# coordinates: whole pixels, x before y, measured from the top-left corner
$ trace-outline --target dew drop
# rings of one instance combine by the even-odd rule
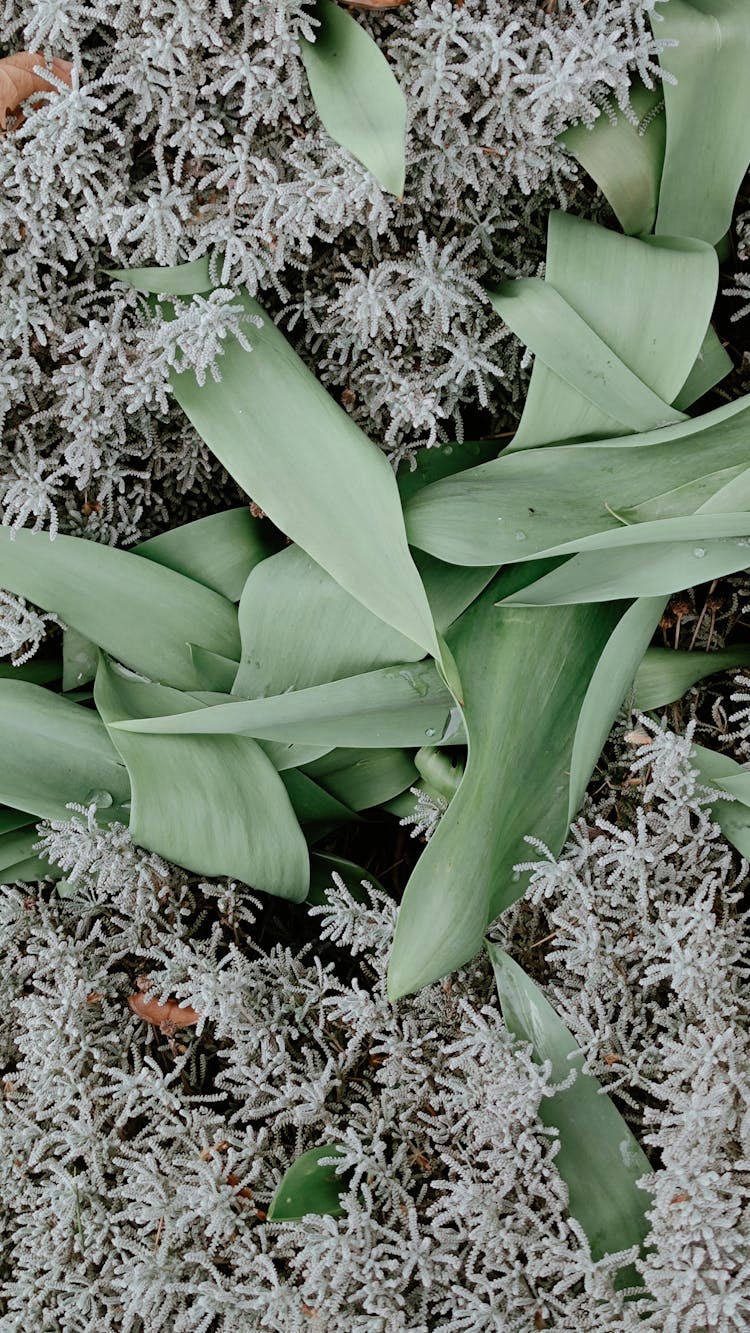
[[[515,539],[518,541],[524,541],[527,539],[527,535],[525,531],[521,530],[517,530],[515,533]]]
[[[706,553],[705,548],[700,547],[696,547],[693,551],[694,557],[699,559],[705,557]]]
[[[107,808],[113,805],[113,798],[111,793],[105,790],[99,789],[94,789],[89,792],[84,799],[83,805],[93,805],[97,808]]]
[[[425,735],[430,738],[436,736],[436,731],[434,728],[430,728],[425,731]]]

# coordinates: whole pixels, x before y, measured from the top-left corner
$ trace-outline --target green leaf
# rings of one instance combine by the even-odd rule
[[[417,780],[418,774],[412,757],[405,749],[334,749],[324,756],[306,765],[303,771],[354,811],[370,809],[394,797]]]
[[[572,821],[581,805],[586,788],[621,704],[632,687],[638,669],[664,608],[664,601],[660,597],[637,600],[627,609],[613,629],[594,667],[578,716],[570,763],[570,790],[568,812],[568,824]]]
[[[681,390],[674,400],[673,405],[680,411],[685,411],[724,378],[733,368],[733,362],[725,350],[712,326],[709,326],[702,345],[695,362]]]
[[[630,430],[642,431],[654,426],[682,420],[682,415],[673,409],[628,367],[548,281],[532,277],[507,282],[488,293],[493,309],[550,370],[602,417]]]
[[[578,1072],[572,1086],[542,1099],[538,1115],[544,1125],[557,1132],[560,1146],[553,1162],[568,1188],[568,1210],[585,1231],[594,1261],[637,1245],[642,1246],[650,1230],[646,1212],[652,1203],[651,1195],[637,1185],[640,1179],[652,1175],[652,1167],[628,1126],[595,1077],[583,1072],[583,1053],[538,986],[497,945],[487,943],[501,1006],[507,1027],[518,1039],[531,1044],[535,1061],[550,1064],[552,1082],[561,1083],[568,1079],[573,1068]]]
[[[750,9],[744,0],[671,0],[650,15],[656,38],[677,43],[661,50],[659,58],[663,71],[674,78],[662,86],[666,109],[666,144],[656,225],[657,234],[694,236],[716,245],[730,228],[736,195],[750,160],[750,81],[747,76],[750,59]]]
[[[62,637],[62,688],[65,693],[76,690],[87,684],[95,678],[98,661],[98,648],[91,640],[71,627],[66,627]]]
[[[269,1221],[299,1221],[312,1214],[338,1217],[344,1214],[340,1202],[340,1195],[346,1188],[346,1176],[338,1173],[335,1166],[323,1166],[323,1159],[335,1158],[345,1150],[340,1145],[328,1144],[309,1150],[296,1159],[286,1172],[272,1200],[267,1215]]]
[[[128,823],[128,812],[123,808],[130,799],[130,786],[127,773],[99,718],[93,712],[39,686],[19,681],[1,680],[0,685],[0,749],[4,758],[0,770],[0,802],[41,819],[71,819],[68,803],[97,804],[100,823],[116,820]]]
[[[326,829],[338,827],[340,824],[359,821],[356,812],[335,797],[305,773],[297,769],[289,769],[280,774],[297,818],[302,825],[325,825]]]
[[[638,527],[662,519],[675,519],[692,515],[705,505],[706,513],[749,509],[746,435],[750,424],[750,397],[745,397],[702,416],[670,427],[597,442],[544,447],[508,455],[422,489],[406,507],[405,515],[409,541],[439,558],[461,564],[485,565],[586,548],[583,538],[606,532],[613,535],[590,546],[637,543],[653,537],[653,532],[638,533]],[[697,532],[697,519],[683,529]],[[681,528],[663,530],[678,536]]]
[[[230,696],[238,669],[237,662],[190,643],[189,648],[191,661],[198,677],[207,689]]]
[[[135,842],[197,873],[213,876],[232,875],[257,889],[297,901],[306,897],[309,879],[308,851],[281,778],[255,741],[232,736],[152,736],[118,730],[112,724],[124,718],[146,717],[174,706],[201,709],[200,700],[135,678],[101,657],[95,685],[95,703],[129,772],[132,789],[130,827]]]
[[[262,699],[235,702],[175,716],[151,717],[120,724],[125,730],[159,733],[248,735],[263,739],[296,741],[301,744],[363,748],[423,745],[434,737],[435,745],[446,739],[446,733],[459,738],[451,714],[454,702],[431,661],[395,666],[302,690]]]
[[[568,830],[568,768],[579,711],[592,672],[620,611],[611,607],[577,608],[548,614],[495,606],[499,594],[535,574],[533,568],[512,568],[495,579],[448,633],[465,689],[465,724],[469,739],[466,770],[458,790],[407,883],[399,913],[388,978],[389,995],[395,999],[433,981],[467,962],[480,948],[488,922],[523,894],[526,882],[514,876],[513,866],[528,859],[527,834],[540,838],[554,851],[560,850]]]
[[[133,554],[77,538],[58,535],[52,542],[46,533],[2,528],[0,532],[0,586],[58,615],[68,625],[132,669],[183,689],[200,688],[203,684],[192,662],[188,646],[191,641],[227,657],[239,658],[239,639],[236,610],[227,599],[178,573]]]
[[[545,280],[611,351],[622,384],[620,362],[665,404],[671,403],[681,389],[701,349],[713,309],[719,268],[714,250],[701,242],[683,238],[628,238],[568,214],[553,212],[549,217]],[[555,344],[566,335],[568,326],[561,319],[558,325],[539,329],[543,342],[535,361],[521,425],[509,447],[510,452],[562,440],[598,439],[623,433],[604,398],[599,408],[555,372],[554,365],[562,354],[569,374],[576,373],[567,349]],[[659,414],[650,421],[652,427],[665,420],[661,406],[653,404]],[[544,354],[554,363],[552,369],[545,363]]]
[[[406,100],[387,60],[373,39],[350,14],[330,0],[315,0],[314,13],[319,25],[314,43],[301,37],[300,46],[313,100],[322,123],[333,140],[349,152],[373,174],[385,190],[399,197],[403,196],[405,172]]]
[[[246,506],[211,515],[167,531],[132,548],[134,553],[175,571],[213,590],[231,601],[239,601],[249,573],[279,547],[280,539],[267,524],[253,518]]]
[[[656,217],[666,138],[666,120],[663,109],[663,90],[659,84],[650,90],[637,78],[629,89],[630,103],[636,124],[610,98],[592,127],[577,125],[565,131],[558,139],[578,160],[606,196],[624,232],[635,235],[652,231]]]
[[[508,604],[527,607],[557,606],[664,595],[742,570],[750,565],[750,540],[743,538],[642,544],[629,549],[626,558],[619,549],[578,554],[558,568],[507,599]],[[750,514],[747,527],[750,534]]]
[[[239,623],[242,646],[241,660],[232,693],[250,700],[322,684],[398,662],[416,661],[423,657],[425,651],[371,613],[297,546],[289,546],[254,569],[243,590],[239,608]]]
[[[209,256],[207,255],[195,260],[172,267],[148,267],[125,270],[104,270],[108,277],[148,294],[160,294],[184,297],[210,292],[214,286],[209,277]]]
[[[656,647],[647,649],[634,681],[633,707],[642,712],[658,709],[679,699],[696,683],[714,674],[742,667],[750,668],[750,645],[737,644],[714,652],[682,651]]]
[[[322,387],[258,304],[245,294],[237,298],[249,316],[262,318],[262,328],[253,330],[250,353],[232,336],[224,342],[221,382],[199,385],[190,370],[172,376],[174,397],[216,457],[272,521],[370,611],[428,652],[440,655],[426,594],[408,549],[395,476],[385,457]]]

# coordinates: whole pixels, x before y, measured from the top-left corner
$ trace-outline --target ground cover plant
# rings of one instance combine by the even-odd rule
[[[178,264],[106,269],[111,291],[126,290],[146,339],[163,337],[172,397],[205,446],[253,503],[182,524],[126,550],[39,530],[45,504],[10,514],[0,537],[0,573],[14,662],[0,680],[4,877],[47,883],[6,896],[12,1014],[5,1113],[24,1190],[8,1212],[7,1327],[21,1327],[29,1309],[51,1326],[250,1328],[742,1327],[747,1314],[740,1203],[743,1139],[741,867],[718,831],[744,855],[750,843],[750,793],[742,715],[699,714],[682,740],[643,719],[627,742],[642,748],[639,809],[627,811],[586,793],[622,704],[657,711],[714,671],[748,663],[731,630],[741,619],[750,525],[745,441],[750,399],[705,400],[733,365],[713,327],[719,259],[750,153],[740,76],[750,60],[750,20],[734,0],[670,1],[661,13],[663,86],[632,85],[638,125],[613,103],[591,129],[565,132],[564,143],[600,186],[623,230],[555,209],[549,214],[544,272],[468,292],[535,354],[522,417],[509,446],[495,436],[420,449],[398,474],[345,408],[337,404],[252,294],[227,282],[227,251]],[[302,51],[321,124],[396,194],[404,129],[341,111],[360,63],[384,59],[372,36],[324,5],[327,39]],[[398,905],[344,854],[378,808],[427,837]],[[617,965],[624,992],[590,967],[635,920],[645,934]],[[727,1159],[728,1227],[717,1230],[715,1193],[699,1205],[697,1176]],[[689,654],[648,647],[656,629],[694,621]],[[58,1036],[37,1079],[31,1028],[51,1022]],[[694,744],[695,724],[722,736],[722,752]],[[726,990],[705,991],[720,955],[727,962]],[[37,1256],[36,1228],[54,1233],[53,1260]],[[703,612],[673,594],[705,585]],[[712,654],[717,615],[728,604],[723,648]],[[102,1235],[115,1228],[115,1257],[101,1268]],[[697,1131],[689,1116],[714,1118],[715,1137]],[[28,656],[51,625],[48,657]],[[562,851],[584,797],[586,821]],[[150,1146],[158,1118],[166,1169]],[[533,950],[554,938],[543,967]],[[605,775],[623,761],[605,750]],[[463,1128],[466,1159],[451,1148]],[[686,1203],[687,1224],[668,1214]]]

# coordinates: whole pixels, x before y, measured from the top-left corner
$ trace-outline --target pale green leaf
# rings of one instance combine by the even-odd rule
[[[405,749],[334,749],[324,756],[306,765],[303,771],[326,790],[355,811],[370,809],[391,799],[417,780],[418,774],[412,757]]]
[[[507,455],[421,489],[406,506],[405,516],[409,541],[445,561],[482,566],[584,547],[579,538],[612,531],[616,543],[638,541],[633,525],[691,515],[705,505],[707,512],[749,509],[746,439],[750,420],[750,397],[745,397],[702,416],[667,428],[597,442],[544,447]]]
[[[539,987],[498,945],[486,944],[493,968],[503,1016],[511,1033],[531,1046],[536,1062],[549,1065],[552,1082],[564,1083],[576,1069],[573,1085],[541,1100],[538,1114],[543,1124],[558,1133],[559,1147],[553,1162],[568,1188],[568,1210],[585,1231],[594,1261],[644,1243],[650,1229],[646,1214],[652,1203],[652,1196],[638,1182],[652,1175],[652,1168],[631,1130],[596,1078],[583,1072],[584,1054]]]
[[[660,65],[674,80],[663,85],[666,114],[666,144],[656,225],[657,234],[694,236],[716,245],[729,229],[737,192],[750,160],[750,8],[745,0],[671,0],[650,14],[657,39],[676,42],[660,51]]]
[[[312,1149],[299,1156],[287,1170],[275,1193],[268,1210],[268,1221],[299,1221],[312,1214],[337,1217],[344,1215],[339,1196],[346,1188],[346,1175],[337,1172],[336,1167],[323,1165],[323,1160],[338,1157],[343,1150],[338,1144],[329,1144]]]
[[[750,538],[734,538],[645,544],[629,548],[626,555],[618,549],[579,554],[508,599],[508,603],[520,607],[547,607],[665,595],[745,569],[750,565]]]
[[[298,901],[306,896],[309,879],[307,847],[280,776],[256,742],[243,736],[155,736],[117,730],[112,724],[124,718],[141,717],[175,706],[175,691],[134,678],[102,657],[96,679],[95,700],[129,773],[132,787],[130,829],[136,843],[198,874],[235,877],[259,890]],[[182,695],[179,706],[201,709],[200,700]]]
[[[252,517],[247,506],[210,515],[167,531],[132,548],[135,553],[184,575],[232,600],[238,602],[250,571],[279,547],[280,539],[267,524]]]
[[[189,646],[191,641],[222,655],[238,659],[240,648],[236,609],[227,599],[178,573],[131,553],[68,536],[57,536],[52,542],[47,533],[0,528],[0,586],[56,614],[68,625],[132,669],[182,689],[199,688],[203,684],[191,660]]]
[[[19,681],[0,680],[0,750],[4,758],[0,770],[0,802],[42,819],[69,820],[68,803],[97,804],[100,823],[117,820],[128,823],[126,806],[130,799],[130,786],[127,772],[101,721],[94,712],[36,685]]]
[[[441,681],[432,661],[395,666],[302,690],[257,700],[239,701],[176,716],[153,717],[120,724],[127,730],[160,733],[247,735],[270,740],[289,740],[304,744],[363,748],[423,745],[434,737],[435,745],[446,739],[446,732],[457,737],[458,729],[451,716],[454,700]]]
[[[578,125],[568,129],[560,137],[560,141],[578,160],[606,196],[624,232],[634,235],[651,232],[656,218],[666,136],[666,120],[663,109],[663,89],[658,85],[651,90],[636,78],[629,91],[632,120],[610,99],[602,110],[593,126]]]
[[[313,100],[321,121],[331,138],[349,152],[373,174],[385,190],[399,197],[403,195],[405,166],[406,100],[388,62],[377,44],[352,15],[330,0],[315,0],[314,14],[318,22],[314,43],[301,37],[300,46]]]
[[[170,295],[183,297],[210,292],[214,285],[209,277],[209,256],[207,255],[195,260],[172,267],[148,267],[125,270],[103,270],[111,279],[120,281],[144,293]]]
[[[613,629],[595,664],[578,716],[570,762],[570,788],[568,812],[568,824],[572,821],[580,807],[588,783],[621,704],[631,688],[639,666],[664,608],[664,600],[660,598],[639,599],[629,606]]]
[[[669,405],[681,389],[702,347],[714,304],[718,274],[717,258],[710,246],[686,238],[628,238],[568,214],[553,212],[549,218],[545,279],[612,352],[660,400]],[[537,357],[534,365],[521,424],[509,447],[510,452],[567,439],[598,439],[623,433],[604,401],[600,410]],[[564,337],[563,325],[542,330],[551,357],[555,351],[554,336]],[[651,421],[652,427],[665,419],[661,413]]]
[[[652,391],[644,381],[630,369],[562,296],[549,281],[531,277],[507,282],[488,293],[493,309],[544,365],[599,414],[630,430],[639,431],[681,420],[683,416]]]
[[[612,607],[590,607],[550,612],[510,610],[494,605],[502,592],[535,575],[533,569],[515,567],[495,579],[449,632],[449,643],[458,664],[465,691],[464,716],[469,739],[466,771],[455,796],[412,873],[400,907],[388,978],[389,993],[393,999],[416,990],[466,963],[480,948],[488,922],[524,893],[525,881],[514,877],[513,866],[528,858],[527,835],[539,836],[552,850],[560,850],[568,829],[568,769],[578,715],[590,675],[620,612]]]
[[[371,613],[299,547],[291,545],[256,567],[248,579],[240,600],[239,615],[242,655],[232,693],[250,700],[326,683],[393,663],[415,661],[424,657],[424,650]]]
[[[695,651],[677,651],[665,648],[654,647],[647,650],[635,678],[632,703],[634,708],[643,712],[660,708],[679,699],[696,683],[714,674],[742,667],[750,668],[750,645],[737,644],[713,652]]]
[[[251,351],[246,351],[234,337],[226,338],[221,363],[221,382],[199,386],[191,370],[173,376],[172,385],[176,400],[219,461],[270,518],[283,531],[370,611],[428,652],[440,655],[427,597],[407,545],[395,476],[385,457],[317,381],[259,305],[245,293],[236,298],[249,316],[262,318],[262,328],[253,330]]]

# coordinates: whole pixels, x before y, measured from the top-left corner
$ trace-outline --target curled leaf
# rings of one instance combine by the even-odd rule
[[[163,1002],[155,998],[149,1000],[141,992],[128,996],[128,1004],[133,1013],[149,1024],[162,1028],[166,1025],[176,1028],[192,1027],[198,1023],[200,1016],[197,1011],[189,1006],[181,1006],[176,999],[168,999]]]
[[[16,113],[27,98],[35,93],[54,91],[54,83],[35,72],[38,68],[46,68],[58,79],[70,85],[73,66],[71,62],[55,57],[48,64],[40,52],[21,52],[0,59],[0,129],[6,129],[8,113]],[[21,117],[15,119],[16,128],[21,122]]]

